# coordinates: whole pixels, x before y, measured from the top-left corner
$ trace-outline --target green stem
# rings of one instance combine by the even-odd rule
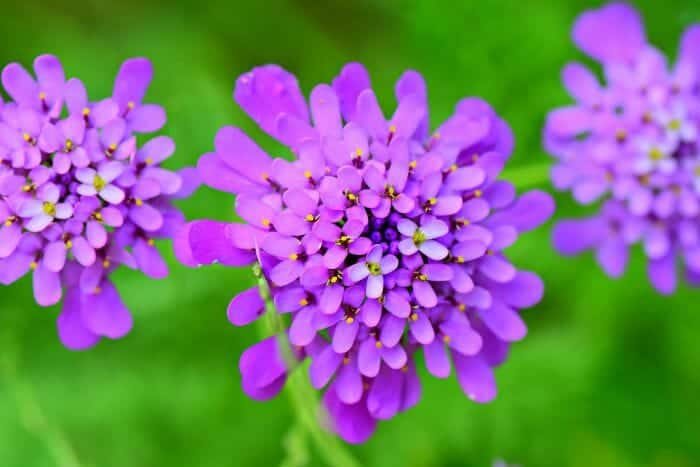
[[[20,377],[13,361],[6,354],[0,366],[4,380],[8,383],[8,387],[14,395],[18,406],[21,420],[26,430],[44,442],[59,467],[82,467],[71,444],[58,427],[52,426],[37,399],[30,381],[23,381]]]
[[[508,168],[505,169],[501,178],[510,182],[518,189],[527,189],[547,184],[549,181],[551,167],[551,163],[540,163],[520,167]]]
[[[297,369],[288,377],[286,391],[296,415],[300,427],[304,429],[311,439],[321,457],[329,467],[360,467],[360,465],[347,450],[345,445],[334,435],[330,434],[321,427],[321,423],[326,415],[322,411],[316,391],[311,387],[306,376],[306,371],[307,366],[298,364],[294,358],[286,336],[285,325],[281,317],[277,312],[273,303],[268,284],[260,272],[260,268],[256,265],[254,272],[257,278],[261,296],[265,303],[266,311],[262,324],[261,330],[265,338],[271,335],[277,335],[284,358],[290,369]]]

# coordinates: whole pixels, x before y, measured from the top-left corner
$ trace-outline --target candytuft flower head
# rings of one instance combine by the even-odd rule
[[[169,137],[156,137],[139,148],[134,134],[159,130],[165,124],[165,113],[159,106],[140,104],[153,76],[149,60],[139,58],[126,61],[119,72],[112,97],[96,102],[89,102],[83,83],[77,79],[66,80],[62,66],[56,56],[44,55],[34,61],[35,79],[19,64],[10,64],[2,71],[2,85],[13,100],[0,106],[0,282],[8,285],[32,270],[34,293],[38,305],[49,306],[58,303],[66,290],[62,313],[58,318],[58,333],[62,343],[70,349],[78,350],[92,347],[103,337],[114,339],[122,337],[132,328],[132,318],[110,281],[110,273],[121,265],[140,270],[148,276],[159,278],[167,275],[167,267],[154,246],[154,239],[171,236],[184,222],[183,216],[172,204],[172,199],[186,195],[196,186],[196,174],[190,169],[176,174],[159,166],[176,148]]]
[[[628,250],[633,244],[642,243],[648,260],[648,273],[653,286],[662,293],[672,293],[676,286],[677,259],[682,259],[688,279],[694,285],[700,284],[700,238],[697,227],[700,210],[700,147],[697,141],[700,122],[700,25],[693,26],[684,34],[677,63],[670,67],[661,52],[648,44],[640,16],[630,5],[615,3],[581,14],[574,27],[573,38],[578,47],[603,65],[606,83],[602,85],[596,77],[581,64],[571,63],[563,71],[564,86],[576,101],[575,105],[555,110],[549,115],[544,134],[546,149],[558,159],[551,175],[557,189],[570,190],[578,203],[587,204],[599,201],[603,204],[599,213],[588,219],[562,221],[555,227],[554,244],[562,254],[571,255],[590,249],[595,250],[597,260],[609,276],[616,277],[623,274],[628,258]]]
[[[236,211],[246,224],[232,224],[205,220],[189,223],[176,240],[176,252],[181,261],[192,266],[217,262],[234,267],[257,262],[277,312],[290,318],[285,335],[269,338],[245,351],[240,362],[244,391],[255,399],[270,399],[281,390],[289,372],[305,358],[310,358],[310,380],[323,394],[329,427],[350,443],[364,442],[373,432],[378,420],[388,419],[418,403],[421,391],[413,357],[423,351],[429,372],[444,379],[454,367],[464,392],[476,402],[489,402],[497,393],[492,369],[504,361],[510,343],[522,339],[527,331],[518,310],[538,303],[544,288],[536,274],[516,270],[502,251],[515,242],[519,234],[543,223],[553,213],[553,201],[543,192],[530,192],[517,199],[512,184],[497,179],[514,146],[509,128],[484,101],[472,98],[460,102],[455,113],[430,135],[425,84],[419,73],[407,71],[395,86],[399,106],[391,118],[385,118],[370,85],[367,72],[360,64],[349,64],[331,84],[314,87],[308,108],[295,78],[277,65],[262,66],[239,77],[233,97],[264,130],[290,148],[296,160],[272,159],[238,128],[224,127],[216,137],[214,152],[202,156],[197,167],[203,183],[236,195]],[[267,288],[262,296],[256,286],[235,296],[227,309],[232,324],[245,325],[257,319],[266,309]]]

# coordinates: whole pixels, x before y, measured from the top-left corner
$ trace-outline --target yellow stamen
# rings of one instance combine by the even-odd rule
[[[362,149],[361,148],[357,148],[355,151],[355,156],[358,157],[362,157],[364,153]]]
[[[671,130],[676,131],[680,130],[682,125],[681,121],[677,119],[674,119],[669,122],[668,127]]]
[[[155,245],[155,241],[154,240],[149,238],[147,241],[147,244],[152,247]]]
[[[409,315],[410,320],[415,322],[416,321],[418,320],[418,316],[417,313],[414,312]]]
[[[449,169],[450,172],[455,172],[458,168],[457,164],[452,164]]]
[[[381,349],[383,346],[384,345],[380,342],[382,341],[376,341],[375,345],[377,349]]]
[[[306,179],[311,179],[312,177],[312,172],[308,170],[305,170],[303,174]]]
[[[446,335],[444,335],[443,338],[443,342],[445,343],[449,343],[451,340],[450,336]]]
[[[482,191],[477,189],[477,190],[474,191],[474,196],[478,198],[482,197],[483,193]]]
[[[271,225],[271,221],[269,219],[265,218],[261,220],[261,224],[265,227],[269,227]]]
[[[458,304],[458,309],[460,312],[464,312],[466,309],[466,305],[462,303]]]
[[[465,262],[465,260],[463,256],[456,256],[455,258],[455,262],[461,264]]]
[[[73,244],[71,240],[69,239],[64,242],[67,249],[68,249],[72,248]]]
[[[136,206],[142,206],[144,203],[142,199],[138,198],[134,198],[134,204],[136,204]]]
[[[265,172],[264,171],[261,175],[262,180],[267,181],[269,179],[269,175]]]
[[[23,139],[28,143],[32,141],[32,136],[28,133],[24,133],[23,135]]]
[[[346,357],[343,358],[343,364],[347,365],[348,364],[349,364],[351,360],[350,359],[350,358],[346,356]]]
[[[153,159],[149,157],[145,161],[146,165],[152,165],[153,163]]]
[[[48,216],[54,217],[56,213],[56,208],[55,204],[48,202],[44,202],[42,207],[45,214],[50,215]]]
[[[415,169],[417,166],[417,161],[414,160],[409,163],[409,168],[411,169]]]
[[[658,161],[664,158],[664,154],[659,148],[655,147],[649,151],[649,155],[650,159],[654,161]]]
[[[32,270],[36,270],[38,266],[38,263],[36,261],[32,261],[31,263],[30,261],[30,269]]]
[[[85,117],[89,116],[90,112],[91,112],[89,108],[88,109],[87,107],[82,110],[82,115]]]
[[[349,316],[345,318],[345,322],[348,324],[353,324],[354,322],[354,318],[350,316]]]
[[[303,298],[299,301],[299,305],[303,306],[307,306],[309,303],[309,302],[307,298]]]
[[[128,101],[127,107],[129,110],[133,110],[134,109],[136,104],[132,101],[130,101],[129,103]]]
[[[103,219],[101,212],[98,211],[93,214],[94,219],[98,221],[102,221]]]
[[[46,100],[47,95],[46,94],[45,92],[40,92],[39,95],[39,99],[43,101]]]
[[[309,222],[313,222],[317,219],[316,218],[313,214],[308,214],[305,216],[305,220]]]
[[[111,264],[109,260],[107,259],[105,259],[102,264],[105,269],[109,268]]]
[[[392,134],[396,133],[397,129],[395,125],[392,124],[389,128],[389,133]]]
[[[299,256],[297,255],[299,254],[293,253],[289,255],[289,259],[293,261],[294,261],[298,260]]]
[[[627,134],[626,130],[622,129],[618,129],[615,134],[615,139],[620,143],[624,142],[627,138]]]
[[[74,147],[74,144],[72,140],[68,139],[67,138],[64,148],[65,152],[69,152],[73,151]]]
[[[107,184],[105,180],[98,175],[95,175],[95,177],[93,181],[93,185],[94,187],[98,192],[102,190],[106,185]],[[137,203],[137,205],[141,205],[138,202]]]
[[[100,294],[102,291],[101,287],[97,286],[99,287],[95,287],[95,289],[93,291],[94,294]]]
[[[472,161],[475,162],[477,162],[478,161],[480,156],[478,154],[474,154],[472,157]]]
[[[429,205],[434,206],[436,205],[438,201],[437,198],[433,197],[431,199],[430,197],[427,201]]]
[[[439,132],[435,132],[433,135],[433,138],[437,140],[439,140],[441,138],[441,134]]]

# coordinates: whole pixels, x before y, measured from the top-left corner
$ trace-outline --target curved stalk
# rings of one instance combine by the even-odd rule
[[[258,264],[254,268],[254,273],[257,278],[261,296],[265,303],[266,312],[261,322],[262,337],[266,338],[276,334],[285,360],[291,370],[287,381],[285,390],[292,404],[298,423],[312,441],[319,455],[329,467],[360,467],[361,465],[348,451],[346,447],[336,436],[329,433],[322,428],[324,416],[317,393],[311,386],[306,375],[306,365],[299,365],[293,355],[287,339],[286,328],[281,316],[276,311],[267,282],[261,272]],[[291,461],[286,458],[281,465],[289,465]]]

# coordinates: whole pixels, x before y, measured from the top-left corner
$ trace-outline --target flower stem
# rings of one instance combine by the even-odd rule
[[[272,335],[276,335],[285,360],[291,369],[297,368],[288,377],[286,391],[298,420],[298,427],[306,432],[313,442],[320,456],[329,467],[360,467],[360,463],[348,452],[345,445],[335,436],[324,430],[321,425],[325,417],[322,411],[316,391],[311,387],[306,376],[307,365],[301,365],[295,360],[286,335],[285,325],[280,315],[276,311],[267,282],[263,276],[257,264],[253,269],[257,278],[261,296],[265,303],[266,312],[263,318],[261,327],[262,337],[266,338]],[[293,465],[289,458],[282,462],[282,466]]]
[[[549,181],[551,167],[551,163],[539,163],[520,167],[509,168],[505,169],[501,178],[510,182],[518,189],[527,189],[543,185]]]

